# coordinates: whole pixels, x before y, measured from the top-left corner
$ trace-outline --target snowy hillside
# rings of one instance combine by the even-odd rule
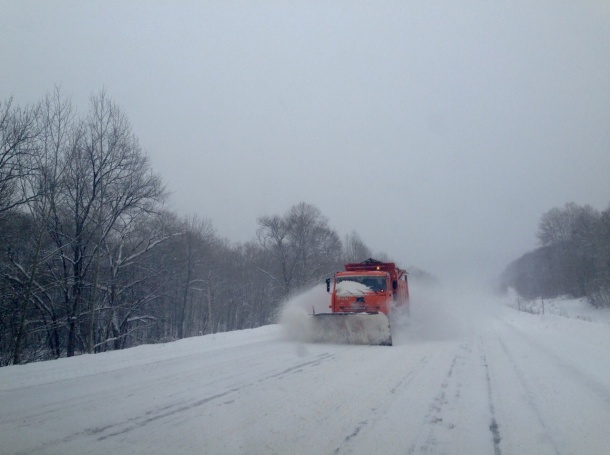
[[[273,325],[257,329],[192,338],[173,343],[0,369],[0,454],[131,454],[135,453],[268,454],[375,454],[607,454],[610,441],[610,324],[597,322],[599,312],[584,320],[563,315],[520,312],[491,296],[413,292],[412,316],[408,329],[396,335],[394,347],[321,344],[292,342],[283,325]],[[292,306],[298,306],[318,298],[310,294]]]

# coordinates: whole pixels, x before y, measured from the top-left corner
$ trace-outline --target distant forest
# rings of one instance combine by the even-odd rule
[[[70,101],[56,89],[34,106],[19,107],[10,99],[0,102],[0,366],[125,348],[145,343],[163,342],[201,334],[255,327],[274,322],[282,302],[292,293],[320,282],[347,262],[362,261],[372,254],[355,231],[341,238],[331,227],[319,209],[302,201],[283,214],[260,217],[251,243],[231,244],[216,233],[210,221],[196,217],[181,217],[166,207],[167,192],[159,175],[154,173],[124,113],[103,91],[92,96],[87,114],[79,116]]]
[[[520,257],[508,266],[501,277],[502,287],[513,287],[519,295],[529,299],[568,296],[577,298],[584,297],[595,307],[610,307],[610,206],[601,212],[587,205],[581,206],[574,203],[568,203],[562,208],[552,208],[541,217],[537,234],[540,247]]]

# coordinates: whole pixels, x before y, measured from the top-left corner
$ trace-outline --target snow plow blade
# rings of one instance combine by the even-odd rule
[[[388,317],[382,313],[318,313],[312,315],[314,326],[314,331],[313,335],[314,341],[321,342],[359,344],[381,345],[392,346],[392,341],[391,332]]]

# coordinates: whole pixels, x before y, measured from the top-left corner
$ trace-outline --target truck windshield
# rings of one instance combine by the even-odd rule
[[[350,276],[346,277],[337,277],[337,284],[341,283],[352,282],[358,283],[365,286],[372,291],[377,292],[384,291],[386,287],[386,281],[384,277],[357,276]]]

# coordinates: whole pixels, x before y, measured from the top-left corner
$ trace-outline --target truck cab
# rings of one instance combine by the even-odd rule
[[[389,315],[393,306],[408,306],[409,300],[407,277],[406,271],[397,268],[394,263],[385,263],[369,259],[361,263],[349,263],[345,265],[346,270],[335,274],[332,279],[327,279],[327,290],[331,295],[331,303],[329,307],[333,313],[369,313],[374,314],[379,312]]]

